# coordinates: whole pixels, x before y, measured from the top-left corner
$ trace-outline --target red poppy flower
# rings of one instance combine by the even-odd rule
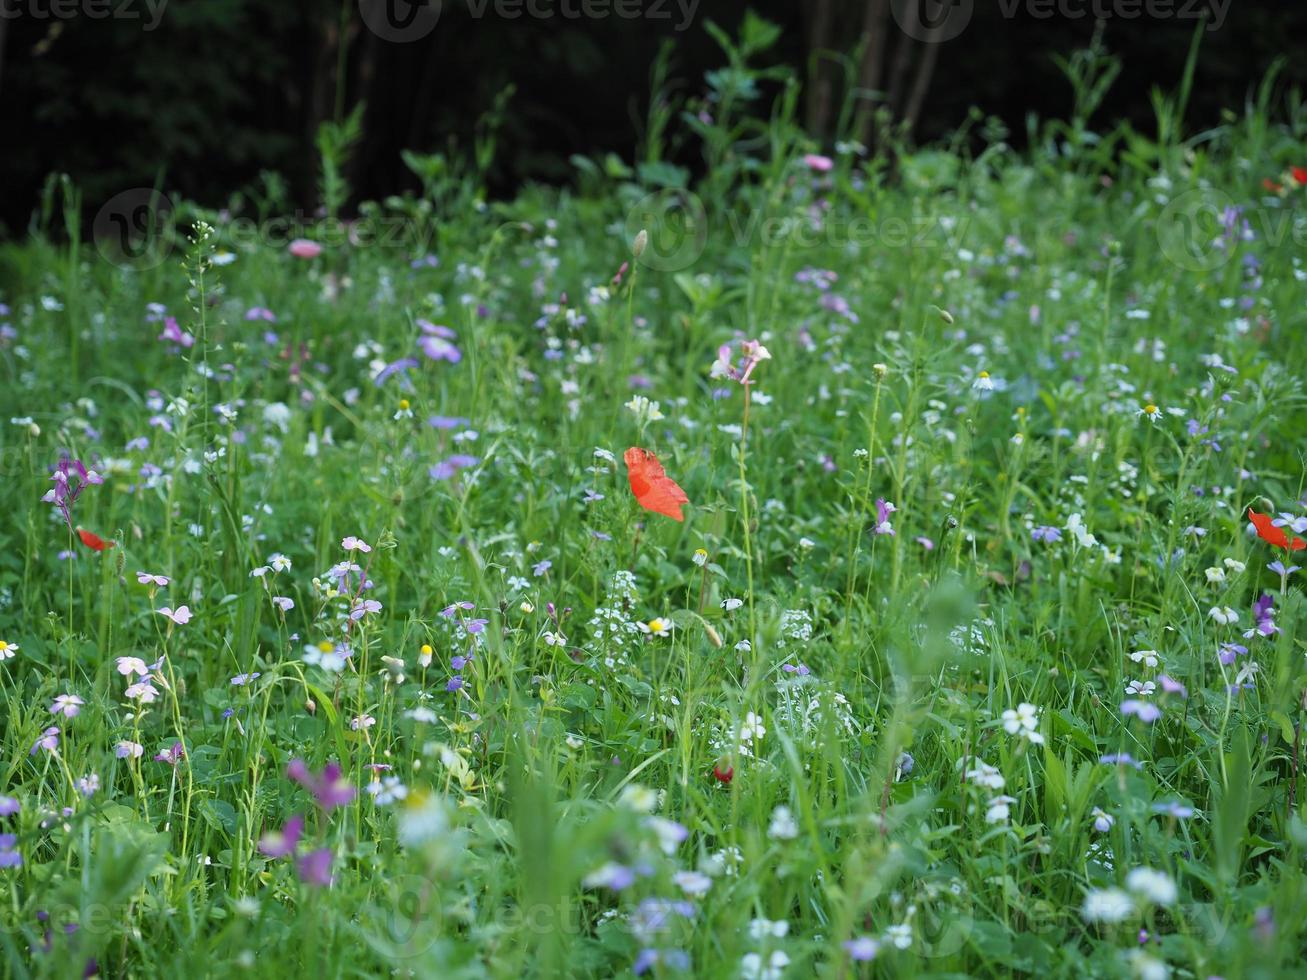
[[[76,529],[81,542],[87,547],[97,552],[105,550],[114,546],[114,541],[106,541],[95,534],[80,527]]]
[[[642,448],[632,447],[624,454],[631,489],[641,507],[669,517],[677,521],[683,521],[682,506],[689,502],[682,488],[666,475],[655,454]]]
[[[1298,167],[1296,166],[1291,168],[1291,175],[1294,182],[1300,186],[1307,185],[1307,167]]]
[[[720,761],[714,765],[712,773],[714,777],[723,784],[729,785],[733,779],[734,775],[734,770],[732,765],[724,761]]]
[[[1295,537],[1291,539],[1283,529],[1274,525],[1271,516],[1259,513],[1250,508],[1248,512],[1249,518],[1254,525],[1258,535],[1261,539],[1274,546],[1294,551],[1307,549],[1307,542],[1300,538]]]

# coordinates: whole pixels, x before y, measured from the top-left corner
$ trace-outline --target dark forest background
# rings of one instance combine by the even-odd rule
[[[90,17],[75,0],[0,0],[0,101],[3,131],[1,230],[11,235],[24,230],[49,172],[70,173],[92,208],[121,189],[155,185],[215,207],[268,170],[285,178],[290,200],[307,209],[317,203],[317,127],[364,102],[363,137],[351,161],[350,185],[362,200],[417,187],[399,153],[470,146],[478,120],[505,98],[490,182],[492,193],[507,194],[523,181],[566,181],[574,171],[570,157],[612,152],[630,161],[638,145],[651,91],[651,70],[662,44],[672,41],[669,91],[691,102],[705,91],[704,75],[725,61],[704,23],[711,20],[733,35],[747,8],[783,27],[783,35],[766,59],[804,82],[802,114],[819,145],[831,145],[846,96],[886,101],[918,142],[939,138],[965,122],[973,105],[1006,123],[1011,143],[1022,143],[1028,115],[1067,116],[1074,94],[1055,61],[1090,43],[1096,18],[1066,15],[1068,9],[1091,11],[1094,0],[1066,4],[1044,17],[1040,0],[1015,4],[976,0],[968,29],[946,43],[923,45],[908,38],[886,14],[891,0],[701,0],[688,29],[678,31],[678,5],[668,0],[666,18],[505,18],[490,11],[474,18],[469,0],[444,0],[435,29],[416,43],[389,43],[366,26],[356,0],[170,0],[151,29],[146,0],[92,0],[128,16]],[[1223,111],[1237,111],[1276,58],[1287,58],[1284,84],[1307,82],[1307,6],[1297,0],[1233,0],[1219,29],[1205,31],[1186,120],[1189,132],[1220,122]],[[1193,18],[1105,19],[1102,39],[1124,68],[1094,120],[1101,129],[1122,121],[1152,131],[1151,88],[1176,88],[1196,29]],[[54,17],[50,3],[72,4]],[[686,150],[685,166],[702,165]]]

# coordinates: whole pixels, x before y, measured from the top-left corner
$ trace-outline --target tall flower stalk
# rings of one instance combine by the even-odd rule
[[[740,505],[748,590],[750,647],[756,650],[756,619],[754,605],[754,585],[749,488],[747,473],[747,453],[751,387],[754,382],[753,373],[760,363],[772,357],[759,340],[741,341],[738,359],[734,355],[731,344],[722,345],[710,372],[711,378],[732,380],[743,386],[744,398],[740,439],[737,456],[739,469]]]

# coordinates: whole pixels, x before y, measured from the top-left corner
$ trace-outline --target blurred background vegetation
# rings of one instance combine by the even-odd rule
[[[480,133],[490,193],[510,194],[523,182],[569,180],[575,155],[647,159],[650,92],[670,93],[666,116],[712,110],[709,73],[725,63],[708,21],[735,37],[748,6],[782,30],[765,57],[777,91],[788,76],[804,83],[798,113],[820,147],[848,137],[875,145],[887,135],[868,110],[881,106],[895,121],[894,137],[926,142],[970,125],[973,135],[1024,143],[1030,115],[1067,117],[1074,92],[1059,63],[1092,39],[1095,27],[1091,1],[976,2],[968,29],[946,43],[922,45],[897,29],[888,0],[701,0],[687,29],[676,0],[667,0],[663,18],[504,18],[490,9],[476,18],[474,0],[444,0],[437,25],[423,39],[402,45],[382,39],[366,26],[356,0],[169,0],[32,0],[0,0],[0,95],[6,118],[0,234],[23,234],[49,172],[69,173],[91,209],[122,189],[155,186],[218,208],[236,188],[275,188],[280,200],[310,210],[321,201],[318,136],[323,122],[340,122],[361,106],[356,147],[344,176],[357,201],[418,188],[421,180],[402,159],[403,150],[471,153]],[[1235,0],[1217,29],[1204,31],[1185,123],[1189,133],[1220,123],[1223,112],[1238,111],[1274,62],[1284,58],[1283,85],[1307,82],[1307,9],[1299,2]],[[1175,17],[1104,20],[1102,42],[1123,68],[1094,117],[1099,128],[1123,122],[1151,133],[1156,127],[1150,90],[1177,87],[1195,31],[1194,19]],[[692,172],[704,166],[702,148],[672,143],[657,150]],[[87,17],[84,2],[100,2],[121,16]],[[1174,0],[1176,12],[1211,4]],[[72,4],[56,17],[50,4]]]

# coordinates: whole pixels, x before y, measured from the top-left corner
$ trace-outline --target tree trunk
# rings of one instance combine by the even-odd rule
[[[807,66],[809,78],[805,110],[808,131],[821,138],[830,126],[832,81],[825,53],[831,46],[832,0],[816,0],[811,7],[813,11],[807,47]]]
[[[943,26],[938,26],[932,29],[931,35],[924,43],[924,50],[918,62],[915,76],[910,94],[902,116],[906,124],[907,136],[911,136],[917,124],[938,60],[941,45],[940,34]]]
[[[884,66],[890,21],[890,0],[866,0],[864,11],[861,40],[863,46],[857,82],[860,98],[868,100],[870,104],[862,117],[858,132],[859,141],[869,147],[873,145],[874,100],[872,94],[880,89],[884,74]]]

